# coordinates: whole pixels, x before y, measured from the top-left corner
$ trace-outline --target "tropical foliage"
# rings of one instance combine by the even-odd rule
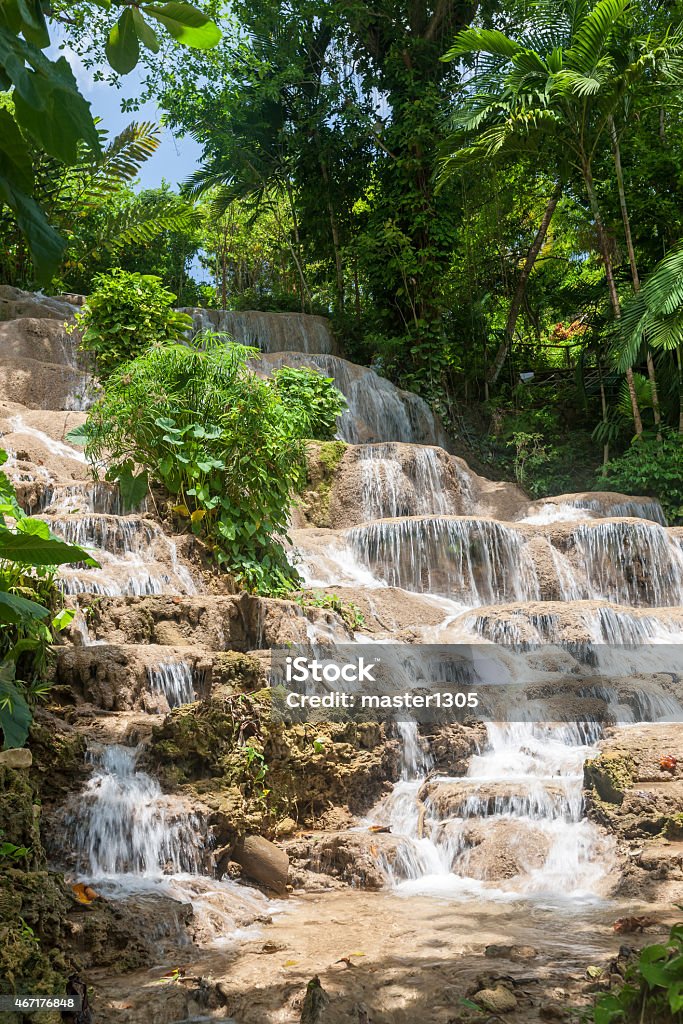
[[[190,529],[218,565],[228,569],[240,584],[256,592],[280,593],[296,587],[299,578],[288,562],[284,547],[292,491],[303,478],[305,458],[303,437],[311,424],[310,413],[298,403],[307,401],[308,392],[300,386],[283,392],[251,371],[247,360],[258,358],[258,351],[227,343],[225,336],[204,333],[189,344],[157,346],[114,370],[106,380],[104,394],[90,412],[84,430],[71,434],[70,439],[85,441],[87,456],[96,463],[106,453],[110,466],[107,479],[121,481],[125,492],[139,499],[146,490],[148,481],[161,485],[170,499],[168,511],[178,525]],[[339,394],[321,377],[324,398],[318,397],[317,422],[327,424],[341,404]]]
[[[145,351],[152,346],[182,338],[192,326],[192,318],[172,308],[176,296],[164,288],[158,277],[116,269],[95,278],[93,290],[82,310],[76,314],[76,324],[81,333],[80,346],[84,351],[94,355],[97,373],[105,381],[117,367]]]
[[[0,725],[4,747],[22,747],[26,741],[32,717],[30,706],[50,689],[44,678],[49,647],[57,633],[69,623],[72,614],[64,609],[55,582],[56,567],[64,564],[82,562],[96,565],[82,548],[65,543],[51,533],[46,523],[25,515],[10,481],[4,472],[0,471]],[[0,467],[7,462],[7,452],[0,450]]]

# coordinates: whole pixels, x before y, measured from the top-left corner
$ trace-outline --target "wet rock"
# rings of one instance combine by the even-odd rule
[[[419,791],[418,798],[426,804],[428,816],[440,819],[490,816],[495,814],[512,813],[544,817],[548,812],[556,816],[566,813],[568,801],[566,789],[560,785],[534,785],[530,783],[486,782],[474,784],[468,779],[461,782],[442,782],[438,780],[427,781]]]
[[[647,726],[631,726],[621,729],[615,728],[603,742],[603,749],[598,757],[586,763],[584,772],[587,812],[592,819],[605,826],[634,849],[641,850],[642,843],[656,839],[683,840],[683,779],[675,766],[673,772],[664,767],[671,761],[683,764],[683,740],[679,726],[661,723],[655,730]]]
[[[474,994],[473,1000],[492,1013],[506,1013],[511,1012],[516,1009],[518,1004],[516,998],[512,992],[504,986],[500,985],[494,988],[483,989]]]
[[[30,742],[34,757],[31,775],[39,791],[43,804],[54,802],[80,786],[90,772],[85,760],[86,750],[86,740],[75,728],[52,713],[42,708],[36,708],[30,732]]]
[[[232,855],[234,860],[240,864],[246,876],[260,883],[280,896],[286,895],[287,890],[289,863],[289,858],[286,851],[261,836],[252,835],[246,837],[237,843]]]
[[[344,832],[299,839],[289,842],[287,847],[291,860],[297,867],[331,876],[359,888],[378,891],[385,886],[387,879],[387,866],[393,864],[400,852],[404,840],[386,833],[375,834],[358,832]]]
[[[0,752],[0,767],[5,767],[13,769],[23,769],[31,767],[33,760],[31,751],[27,748],[15,748]]]
[[[613,804],[622,804],[626,789],[632,784],[634,775],[634,763],[626,750],[603,750],[597,758],[587,761],[584,766],[584,785],[586,789],[594,789],[600,799]]]
[[[539,828],[535,828],[521,821],[482,821],[462,826],[449,826],[456,829],[465,850],[453,859],[452,870],[457,874],[486,881],[504,881],[527,873],[542,866],[548,856],[550,845],[547,835]]]
[[[533,946],[511,945],[504,945],[490,944],[485,949],[485,957],[493,959],[507,959],[522,962],[533,960],[538,956],[538,952]]]

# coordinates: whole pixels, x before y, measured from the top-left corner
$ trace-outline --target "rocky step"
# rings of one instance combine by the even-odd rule
[[[85,481],[91,479],[91,472],[82,449],[76,448],[65,441],[66,434],[84,422],[86,416],[82,413],[66,411],[59,412],[28,409],[24,405],[2,401],[0,405],[0,430],[2,434],[2,446],[11,456],[3,468],[14,484],[25,484],[39,489],[57,481],[68,483],[75,481]]]
[[[571,781],[566,786],[556,780],[503,781],[495,782],[466,778],[458,781],[430,780],[418,792],[418,800],[424,804],[426,820],[481,818],[499,815],[514,815],[520,817],[545,819],[564,818],[577,821],[581,812],[582,798],[571,790]]]
[[[390,586],[421,593],[436,594],[471,606],[520,601],[601,599],[632,606],[673,606],[683,603],[683,531],[640,519],[613,518],[571,523],[512,523],[470,516],[423,516],[381,520],[338,531],[315,528],[291,531],[292,544],[301,559],[303,573],[309,586]]]
[[[0,322],[0,350],[3,364],[9,360],[20,360],[29,359],[47,363],[85,369],[85,367],[79,367],[77,354],[78,336],[67,332],[64,320],[53,318],[24,317],[6,322]]]
[[[74,300],[82,298],[77,296],[61,296],[51,297],[33,292],[29,292],[7,285],[0,285],[0,321],[7,321],[23,318],[51,319],[61,321],[72,319],[80,302]]]
[[[3,358],[0,364],[0,393],[6,401],[20,404],[31,409],[52,411],[57,410],[77,410],[86,408],[91,399],[94,388],[92,375],[74,367],[60,363],[52,363],[30,358]]]
[[[561,642],[568,643],[600,643],[623,644],[641,643],[672,635],[672,643],[676,634],[683,630],[683,610],[676,607],[650,608],[627,608],[608,601],[585,600],[566,602],[519,602],[481,607],[474,612],[464,613],[453,622],[454,629],[458,629],[493,642],[504,644]]]
[[[226,686],[241,691],[260,689],[266,685],[267,667],[259,657],[233,652],[203,652],[198,646],[178,647],[147,644],[134,645],[99,643],[91,646],[62,646],[55,649],[55,697],[67,703],[88,704],[105,711],[119,711],[142,710],[151,714],[166,714],[172,708],[211,696],[220,687]]]
[[[337,613],[314,607],[304,608],[296,602],[241,593],[236,595],[94,597],[86,595],[79,599],[79,604],[85,613],[91,640],[120,644],[153,644],[175,647],[191,647],[214,651],[238,650],[243,652],[297,643],[307,644],[310,626],[337,637],[338,642],[350,642],[352,635]]]
[[[120,516],[126,514],[118,485],[104,481],[55,482],[51,483],[39,480],[15,484],[18,500],[26,512],[33,515],[50,514],[54,515],[73,514]],[[141,507],[143,511],[147,511],[146,499]]]

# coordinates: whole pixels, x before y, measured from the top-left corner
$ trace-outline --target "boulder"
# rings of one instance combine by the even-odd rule
[[[26,748],[16,748],[0,752],[0,766],[16,769],[30,768],[33,762],[32,754],[30,750]]]
[[[268,840],[258,835],[251,835],[241,840],[234,849],[232,856],[235,861],[240,864],[246,876],[260,883],[280,896],[286,896],[289,867],[289,857],[285,851]]]

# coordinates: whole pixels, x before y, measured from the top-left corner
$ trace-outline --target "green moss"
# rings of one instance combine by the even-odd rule
[[[175,709],[154,732],[146,757],[148,766],[166,785],[187,790],[214,810],[225,843],[227,830],[231,839],[250,830],[271,833],[286,816],[304,824],[313,822],[332,805],[366,807],[383,792],[384,782],[397,774],[396,747],[387,744],[381,725],[321,722],[310,725],[285,725],[270,718],[270,689],[248,695],[219,695],[187,707]]]
[[[337,440],[322,443],[318,446],[318,460],[325,468],[330,475],[334,472],[342,460],[346,452],[348,446],[345,441]]]
[[[227,686],[237,691],[249,692],[262,687],[264,682],[264,672],[260,661],[256,658],[234,651],[216,653],[213,659],[212,686]]]
[[[335,473],[349,446],[344,441],[330,441],[309,444],[307,451],[307,464],[306,487],[301,499],[301,503],[307,520],[317,527],[329,527],[329,512]]]
[[[623,802],[626,790],[634,783],[635,766],[631,756],[622,751],[616,750],[612,751],[608,750],[603,752],[596,758],[586,762],[584,768],[584,783],[587,789],[591,789],[596,793],[598,798],[606,803],[619,804]]]

